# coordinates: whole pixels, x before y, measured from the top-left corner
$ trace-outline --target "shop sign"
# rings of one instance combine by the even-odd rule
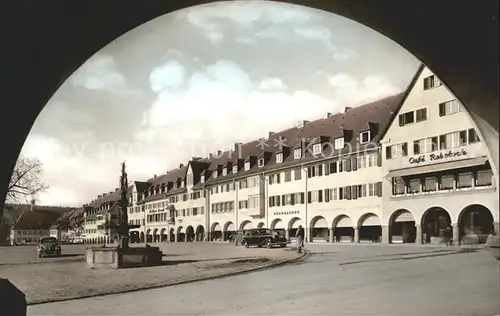
[[[445,160],[462,157],[466,156],[469,153],[463,147],[462,149],[454,150],[450,150],[446,152],[441,152],[437,154],[435,153],[428,154],[411,157],[409,159],[409,163],[412,164],[421,164],[427,162],[433,162]]]

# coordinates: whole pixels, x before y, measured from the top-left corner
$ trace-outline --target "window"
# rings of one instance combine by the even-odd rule
[[[423,187],[423,191],[427,192],[431,192],[436,191],[437,184],[438,182],[436,177],[428,177],[424,179]]]
[[[322,150],[322,144],[320,143],[316,144],[314,144],[313,147],[313,155],[316,155],[321,154]]]
[[[302,170],[301,168],[298,168],[294,170],[294,179],[297,180],[301,180]]]
[[[246,171],[250,170],[250,162],[245,162],[244,166],[244,170]]]
[[[399,126],[404,126],[415,122],[414,114],[414,110],[410,112],[404,113],[399,115]]]
[[[248,199],[248,208],[258,208],[260,206],[259,201],[259,196],[250,196]]]
[[[456,148],[463,145],[467,143],[466,140],[466,135],[465,131],[461,131],[463,132],[455,132],[449,133],[442,135],[439,136],[439,142],[440,146],[439,146],[441,150],[446,149],[451,149]]]
[[[416,110],[416,122],[421,122],[427,120],[427,108],[424,108]]]
[[[408,192],[409,193],[419,193],[420,191],[421,180],[419,179],[412,179],[409,181]]]
[[[264,165],[264,158],[259,158],[258,161],[258,167],[263,167]]]
[[[223,171],[222,176],[226,176],[227,174],[227,172],[228,168],[224,168]]]
[[[361,144],[368,143],[371,139],[370,135],[370,131],[365,131],[360,133],[360,142]]]
[[[492,179],[493,175],[492,170],[480,170],[482,171],[478,171],[475,180],[475,186],[491,186],[492,184]]]
[[[282,163],[283,161],[283,153],[278,153],[276,156],[276,163]]]
[[[335,150],[339,150],[344,148],[344,138],[342,137],[338,138],[337,137],[334,141],[334,148]]]
[[[294,150],[294,159],[300,159],[302,156],[301,148],[298,148]]]
[[[437,87],[443,84],[441,82],[436,76],[432,75],[427,77],[423,80],[424,90],[426,90]]]
[[[461,111],[460,105],[458,101],[459,100],[454,99],[453,100],[447,101],[439,104],[439,115],[442,116],[450,115]]]
[[[470,188],[472,185],[472,172],[465,172],[463,173],[459,173],[457,179],[457,188]]]
[[[218,172],[216,169],[213,173],[213,178],[217,178],[218,176]]]
[[[191,174],[192,175],[188,175],[187,178],[187,185],[193,185],[193,175]],[[162,187],[162,192],[164,192],[164,187]]]
[[[289,170],[287,171],[285,171],[285,182],[290,182],[291,180],[291,171]]]
[[[386,147],[386,159],[393,159],[397,158],[406,157],[408,153],[407,148],[407,143],[401,143],[397,144]]]
[[[468,143],[471,144],[479,142],[479,137],[477,133],[474,128],[472,128],[468,130]]]
[[[234,165],[232,168],[232,173],[236,174],[238,171],[238,165]]]

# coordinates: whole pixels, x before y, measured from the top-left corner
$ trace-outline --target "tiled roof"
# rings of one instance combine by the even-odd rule
[[[271,135],[264,143],[260,140],[255,140],[244,144],[240,144],[236,150],[229,150],[207,158],[194,158],[186,165],[182,165],[162,175],[156,176],[143,182],[135,181],[136,189],[143,192],[152,189],[153,193],[144,198],[141,202],[151,201],[175,194],[185,193],[186,189],[175,185],[178,180],[184,181],[190,164],[195,174],[205,173],[205,180],[203,184],[196,178],[194,189],[200,189],[206,186],[265,171],[271,171],[279,168],[290,167],[314,161],[323,158],[355,151],[360,151],[377,148],[372,144],[377,144],[390,121],[400,106],[405,93],[400,93],[374,102],[348,109],[344,112],[306,123],[301,127],[294,127]],[[361,145],[359,141],[359,133],[370,128],[371,136],[370,145]],[[343,150],[333,151],[334,139],[343,137],[346,145]],[[323,145],[323,154],[312,156],[312,145],[320,140]],[[303,159],[294,159],[294,148],[307,148],[308,151],[303,153]],[[229,167],[229,171],[224,177],[220,171],[217,178],[213,178],[213,171]],[[258,167],[257,162],[258,158],[265,158],[265,167]],[[244,172],[244,161],[251,161],[251,169]],[[278,164],[275,157],[279,153],[283,153],[283,162]],[[238,173],[232,174],[232,167],[234,163],[238,164]],[[160,191],[162,186],[166,188],[165,192]],[[160,189],[158,195],[156,189]]]
[[[38,229],[48,229],[57,222],[57,221],[64,213],[68,211],[68,208],[61,207],[43,206],[35,206],[33,210],[31,210],[30,205],[17,205],[13,207],[15,207],[22,211],[22,213],[14,224],[12,228],[17,230]]]

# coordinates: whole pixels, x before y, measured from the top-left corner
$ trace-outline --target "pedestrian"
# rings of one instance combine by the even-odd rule
[[[452,228],[451,226],[447,226],[445,230],[444,235],[446,246],[452,246],[452,237],[453,235]]]
[[[297,244],[297,252],[300,253],[301,253],[301,251],[304,246],[304,242],[305,232],[303,227],[300,224],[296,232]]]

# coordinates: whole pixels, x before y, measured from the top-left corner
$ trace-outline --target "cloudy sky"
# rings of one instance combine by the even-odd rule
[[[319,118],[326,112],[337,113],[342,106],[354,106],[402,91],[407,86],[419,64],[415,58],[397,44],[368,28],[339,16],[303,7],[271,2],[237,2],[199,6],[162,16],[131,31],[102,49],[69,78],[51,99],[36,121],[23,149],[23,155],[39,157],[44,164],[44,178],[51,188],[40,196],[41,204],[80,205],[118,186],[120,162],[126,160],[130,179],[143,180],[172,168],[194,156],[207,156],[209,152],[230,147],[236,141],[245,141],[258,138],[270,131],[278,131],[294,125],[298,120]]]

